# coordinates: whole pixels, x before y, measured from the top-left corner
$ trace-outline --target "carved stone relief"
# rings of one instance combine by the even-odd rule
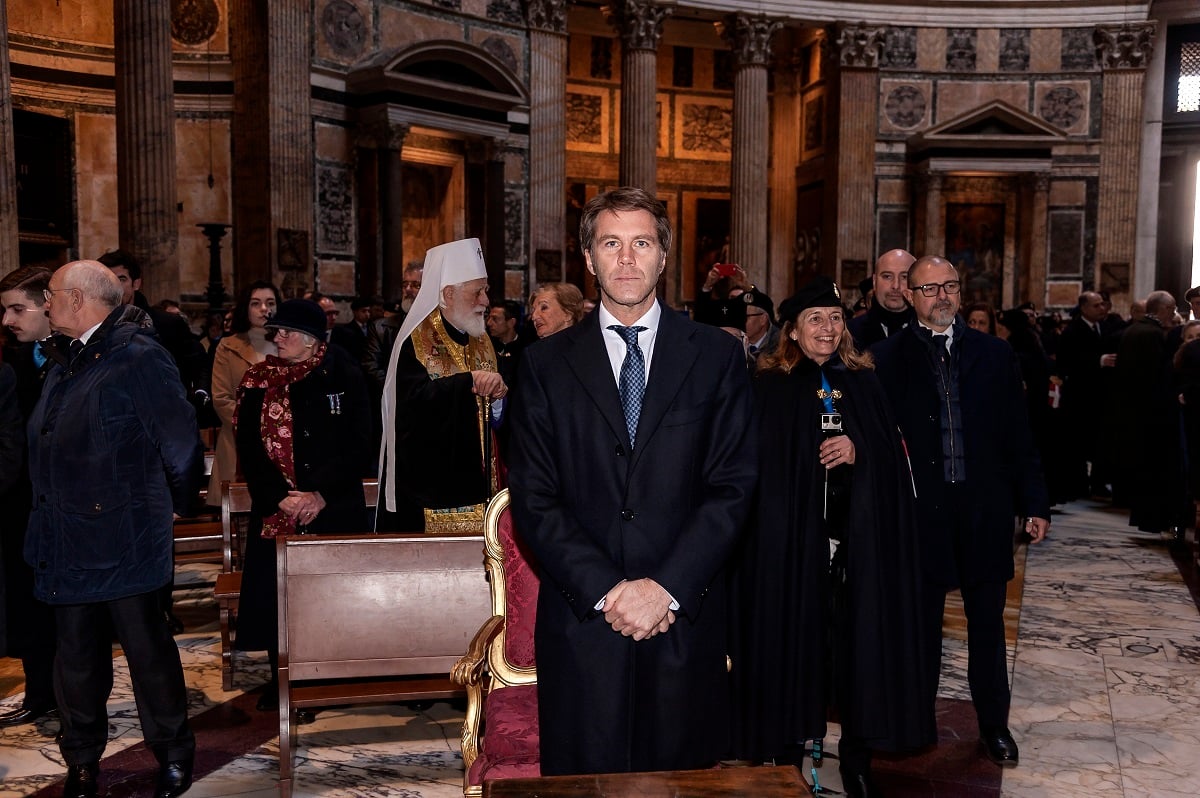
[[[1038,114],[1048,122],[1064,129],[1074,128],[1086,112],[1086,107],[1083,97],[1074,88],[1067,86],[1057,86],[1046,92],[1038,106]]]
[[[769,19],[765,15],[755,16],[737,14],[728,16],[721,22],[716,23],[717,31],[732,50],[736,61],[740,65],[767,66],[771,55],[771,36],[782,26],[782,22]]]
[[[601,114],[602,97],[595,95],[583,94],[568,92],[566,96],[566,121],[568,141],[585,143],[598,145],[602,143]]]
[[[977,33],[976,29],[950,28],[947,32],[946,71],[959,72],[974,72],[976,68],[976,53]]]
[[[642,0],[617,0],[614,4],[603,8],[610,22],[617,30],[626,49],[633,50],[656,50],[661,37],[663,20],[672,13],[673,8]]]
[[[694,103],[685,103],[682,107],[682,150],[690,152],[730,153],[732,138],[732,109],[724,106]]]
[[[1029,70],[1030,62],[1030,29],[1013,29],[1000,29],[999,70],[1005,72],[1024,72]]]
[[[888,27],[885,32],[883,46],[879,65],[883,68],[910,69],[916,67],[917,39],[915,27]]]
[[[319,164],[317,171],[318,209],[318,249],[324,253],[352,254],[355,248],[354,231],[354,209],[352,183],[349,170],[341,165]]]
[[[1061,61],[1063,70],[1090,70],[1096,67],[1096,48],[1093,42],[1093,30],[1085,28],[1064,28],[1062,32],[1061,49]]]
[[[517,56],[507,40],[499,36],[492,35],[484,39],[480,44],[483,49],[492,55],[516,74],[520,74],[520,64]]]
[[[220,20],[220,11],[215,0],[171,0],[171,37],[183,45],[194,46],[204,44],[216,33]]]
[[[844,67],[854,67],[875,68],[879,67],[880,51],[884,36],[884,29],[863,24],[838,24],[833,41],[839,55],[839,63]]]
[[[1152,21],[1147,23],[1107,27],[1099,27],[1095,29],[1094,40],[1099,60],[1103,69],[1124,68],[1145,68],[1150,58],[1153,47],[1153,37],[1157,24]]]
[[[528,24],[531,28],[556,33],[567,33],[567,0],[526,0]]]
[[[895,126],[902,128],[913,128],[920,124],[925,117],[927,109],[927,100],[924,94],[918,87],[910,85],[904,85],[894,88],[887,96],[884,109],[887,117]]]
[[[330,0],[322,10],[320,20],[320,30],[324,39],[335,54],[344,58],[356,58],[362,53],[368,34],[368,25],[359,8],[347,0]]]
[[[525,21],[521,13],[520,0],[488,0],[486,14],[489,19],[509,23],[521,23]]]

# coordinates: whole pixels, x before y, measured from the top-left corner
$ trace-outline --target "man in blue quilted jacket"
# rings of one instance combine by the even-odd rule
[[[122,303],[122,285],[108,268],[96,261],[75,261],[55,271],[45,292],[51,326],[71,343],[66,351],[59,349],[27,428],[33,498],[24,558],[34,568],[36,597],[55,607],[58,650],[53,678],[62,721],[60,749],[68,768],[64,796],[86,798],[97,795],[99,762],[109,736],[106,703],[112,689],[113,669],[108,628],[114,629],[127,659],[145,741],[160,763],[155,798],[171,798],[185,792],[191,784],[195,740],[187,722],[186,690],[178,651],[165,620],[158,590],[172,578],[173,514],[188,510],[202,471],[202,453],[193,409],[186,399],[172,356],[155,340],[153,324],[142,310]]]

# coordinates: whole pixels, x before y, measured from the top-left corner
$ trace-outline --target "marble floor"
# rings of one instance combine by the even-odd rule
[[[1055,515],[1049,540],[1018,554],[1018,577],[1011,586],[1008,619],[1013,692],[1010,726],[1021,747],[1021,766],[1002,772],[982,757],[976,738],[974,716],[966,693],[964,625],[953,601],[948,602],[943,673],[938,708],[940,743],[912,757],[878,759],[877,773],[889,796],[1015,796],[1196,796],[1200,789],[1200,611],[1184,576],[1190,569],[1176,562],[1166,541],[1128,528],[1124,513],[1098,503],[1080,502]],[[461,795],[461,764],[457,740],[463,712],[444,702],[424,710],[398,705],[323,711],[299,732],[294,796],[448,798]],[[278,733],[275,714],[257,712],[252,689],[265,680],[265,663],[252,661],[239,675],[237,692],[221,690],[216,610],[209,593],[214,566],[190,565],[180,571],[177,610],[187,627],[178,637],[198,744],[197,781],[188,796],[276,796]],[[116,681],[110,706],[111,741],[102,764],[102,794],[115,798],[150,794],[155,763],[142,745],[124,660],[115,648]],[[59,795],[63,768],[54,740],[58,721],[50,719],[33,726],[0,730],[0,798]],[[5,709],[21,701],[19,667],[11,660],[0,660],[0,703]],[[835,762],[826,760],[814,774],[823,791],[835,795],[841,789]],[[836,756],[838,731],[833,725],[825,749]],[[804,774],[811,784],[814,773],[805,763]]]

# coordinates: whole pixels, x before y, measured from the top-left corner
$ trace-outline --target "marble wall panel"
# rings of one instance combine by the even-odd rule
[[[196,225],[205,222],[230,222],[232,218],[229,143],[229,119],[212,120],[176,119],[176,191],[183,210],[179,217],[179,234],[177,252],[180,274],[180,290],[182,294],[201,294],[208,283],[209,254],[208,241]],[[228,235],[222,243],[222,261],[223,279],[227,288],[232,288],[232,257],[230,253],[230,240]],[[208,186],[211,140],[213,187]]]
[[[1053,275],[1078,275],[1082,273],[1083,261],[1084,215],[1082,210],[1053,210],[1049,212],[1048,259],[1048,274]]]
[[[945,70],[947,38],[945,29],[939,28],[917,28],[917,69],[924,72],[940,72]]]
[[[674,115],[674,151],[677,158],[726,158],[730,155],[732,139],[732,99],[684,96],[676,96]]]
[[[614,109],[612,90],[602,87],[570,84],[566,93],[566,134],[567,150],[608,153],[611,148],[610,142],[613,123],[612,116]]]
[[[936,123],[945,122],[993,100],[1001,100],[1021,110],[1028,110],[1028,84],[1023,81],[968,82],[943,80],[937,83],[937,108]]]
[[[333,259],[320,259],[318,263],[316,287],[320,292],[335,296],[352,296],[356,294],[355,283],[355,264],[349,261]]]
[[[982,28],[977,31],[975,71],[982,73],[991,73],[999,71],[1000,39],[1000,30],[992,28]]]
[[[1042,119],[1072,135],[1089,135],[1091,84],[1087,81],[1038,81],[1034,87],[1034,112]]]
[[[1087,199],[1087,184],[1083,181],[1069,181],[1053,181],[1050,186],[1049,195],[1049,205],[1054,206],[1084,206]]]
[[[712,87],[714,82],[714,50],[703,48],[698,48],[694,51],[693,70],[693,87],[699,89]]]
[[[910,133],[928,128],[932,124],[933,114],[933,82],[928,80],[903,80],[886,78],[880,80],[879,116],[879,129],[881,133]]]
[[[419,42],[434,39],[446,39],[461,40],[463,36],[462,26],[450,20],[432,17],[386,5],[379,6],[380,47],[381,51],[401,48]]]
[[[525,249],[525,196],[523,191],[505,191],[504,200],[505,217],[504,221],[505,231],[505,258],[507,263],[522,263],[526,262]]]
[[[352,145],[353,134],[348,128],[317,122],[314,124],[315,134],[315,155],[318,159],[348,163],[353,156]]]
[[[909,201],[907,180],[879,180],[877,192],[877,201],[879,205],[907,205]]]
[[[526,178],[527,160],[525,151],[505,151],[504,158],[504,179],[506,183],[511,184],[524,183]]]
[[[1045,307],[1058,307],[1062,308],[1076,306],[1079,294],[1083,292],[1083,281],[1076,280],[1072,281],[1051,281],[1046,284]]]
[[[1061,53],[1062,37],[1060,29],[1052,29],[1041,28],[1030,31],[1030,71],[1036,73],[1058,72],[1061,67]]]
[[[115,117],[110,115],[97,115],[80,113],[75,115],[75,176],[79,254],[86,258],[94,258],[117,246],[117,208],[116,143]]]
[[[373,48],[374,32],[372,28],[373,13],[369,0],[327,0],[316,7],[313,23],[315,28],[314,36],[317,58],[348,65],[360,59]]]
[[[353,254],[356,246],[353,183],[350,169],[340,164],[317,163],[317,250],[322,253]]]

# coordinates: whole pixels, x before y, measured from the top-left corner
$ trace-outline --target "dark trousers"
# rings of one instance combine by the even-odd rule
[[[109,620],[121,644],[129,666],[137,709],[145,741],[160,763],[191,760],[196,743],[187,722],[187,696],[178,649],[165,621],[159,590],[110,601],[56,607],[58,649],[55,664],[55,688],[62,721],[61,751],[68,766],[99,761],[107,744],[108,716],[106,705],[114,683]]]
[[[961,590],[967,622],[968,638],[968,681],[980,729],[1006,727],[1010,701],[1003,614],[1006,601],[1006,582],[996,581],[962,586]],[[923,610],[926,622],[927,654],[930,669],[927,695],[933,700],[936,696],[942,651],[942,624],[947,588],[927,581],[923,587]]]

